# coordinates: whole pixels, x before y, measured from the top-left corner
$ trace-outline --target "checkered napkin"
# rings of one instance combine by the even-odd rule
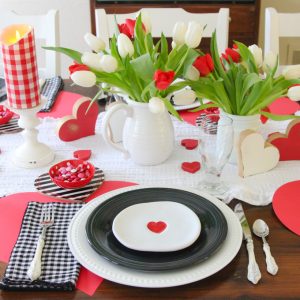
[[[72,254],[68,246],[67,239],[67,232],[70,221],[74,215],[84,204],[78,203],[46,203],[30,202],[24,216],[21,230],[17,241],[12,252],[9,263],[5,272],[4,277],[0,283],[0,288],[4,290],[63,290],[70,291],[74,289],[79,274],[80,266]],[[53,204],[54,212],[54,224],[47,229],[45,244],[42,255],[42,273],[39,279],[31,282],[26,274],[34,255],[39,236],[41,232],[40,219],[43,206],[48,206]]]
[[[44,106],[40,111],[41,112],[50,112],[55,102],[58,92],[62,89],[64,84],[62,79],[59,75],[55,77],[48,79],[46,79],[44,85],[42,86],[41,93],[47,100],[46,104]]]

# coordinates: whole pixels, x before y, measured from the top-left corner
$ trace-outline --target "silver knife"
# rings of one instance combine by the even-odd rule
[[[235,206],[234,211],[235,213],[238,217],[240,221],[242,227],[244,239],[246,240],[247,244],[246,243],[247,248],[249,261],[248,268],[248,272],[247,276],[248,280],[252,282],[253,284],[257,284],[258,282],[261,278],[261,273],[255,258],[254,250],[254,246],[253,242],[250,228],[246,218],[244,212],[242,205],[239,203]]]

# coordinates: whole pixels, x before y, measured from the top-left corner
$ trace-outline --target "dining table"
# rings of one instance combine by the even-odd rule
[[[90,296],[77,289],[71,292],[59,291],[0,291],[0,299],[9,300],[24,299],[66,299],[104,299],[207,299],[296,299],[300,299],[300,287],[299,283],[300,275],[300,240],[299,236],[291,231],[283,225],[277,217],[271,204],[260,206],[243,203],[245,214],[250,225],[252,225],[256,219],[263,219],[268,225],[270,229],[270,234],[267,239],[274,257],[279,267],[279,271],[275,276],[268,273],[266,268],[265,255],[263,251],[261,238],[253,236],[256,259],[261,271],[262,277],[258,284],[253,284],[247,280],[247,276],[248,256],[245,242],[243,242],[240,249],[237,254],[231,262],[221,270],[205,279],[185,285],[165,288],[147,288],[135,287],[119,284],[105,279],[99,286],[94,294]],[[86,96],[92,97],[96,94],[97,90],[92,88],[90,89],[72,86],[69,80],[65,80],[64,90],[80,94]],[[0,261],[0,277],[3,276],[7,264]],[[241,201],[234,199],[228,205],[233,209],[236,204]],[[99,101],[100,111],[104,111],[105,105],[105,101]],[[6,243],[4,239],[0,237],[0,245]]]

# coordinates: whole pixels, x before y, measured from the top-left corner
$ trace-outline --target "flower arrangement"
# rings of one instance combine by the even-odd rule
[[[116,33],[110,41],[110,45],[107,51],[106,46],[102,39],[89,33],[85,35],[85,40],[89,46],[93,51],[93,53],[88,52],[82,53],[71,49],[59,47],[44,47],[45,49],[57,51],[66,54],[74,60],[74,64],[69,68],[71,78],[75,84],[86,87],[90,87],[96,84],[103,87],[103,83],[106,84],[105,89],[114,93],[126,94],[131,100],[141,102],[150,103],[153,111],[157,111],[159,107],[167,107],[170,113],[179,117],[170,100],[169,95],[176,91],[181,89],[186,86],[186,82],[175,82],[176,79],[182,78],[189,73],[190,67],[200,52],[194,49],[200,44],[203,29],[202,26],[194,22],[190,22],[187,28],[182,22],[177,24],[174,29],[174,39],[173,48],[169,51],[168,43],[166,38],[162,33],[160,39],[155,43],[150,32],[150,24],[148,18],[140,14],[135,21],[129,19],[123,24],[117,24],[116,29]],[[163,102],[165,106],[160,105]]]
[[[196,92],[201,104],[198,110],[211,107],[218,107],[228,114],[242,116],[246,116],[260,114],[268,118],[278,120],[282,120],[295,117],[296,116],[280,116],[271,114],[267,108],[273,101],[280,97],[288,95],[294,100],[300,96],[300,87],[295,85],[299,84],[300,70],[299,66],[294,66],[284,70],[282,75],[275,77],[279,60],[274,54],[270,53],[263,60],[262,55],[262,51],[258,46],[254,45],[248,47],[242,43],[236,41],[233,48],[227,48],[220,58],[219,55],[216,40],[216,34],[214,33],[211,40],[211,54],[204,54],[198,57],[192,65],[198,72],[199,76],[186,83]],[[205,104],[200,100],[204,98],[209,99],[212,103]]]

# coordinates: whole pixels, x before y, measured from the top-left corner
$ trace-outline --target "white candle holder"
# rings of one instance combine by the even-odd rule
[[[12,156],[12,160],[15,165],[22,168],[38,168],[46,165],[53,161],[55,155],[53,151],[46,145],[38,141],[38,131],[35,127],[40,124],[40,121],[36,115],[41,108],[43,103],[33,108],[27,109],[18,109],[10,107],[10,106],[7,100],[5,104],[7,108],[20,116],[18,123],[19,126],[24,129],[21,133],[24,139],[24,143],[16,149]]]

